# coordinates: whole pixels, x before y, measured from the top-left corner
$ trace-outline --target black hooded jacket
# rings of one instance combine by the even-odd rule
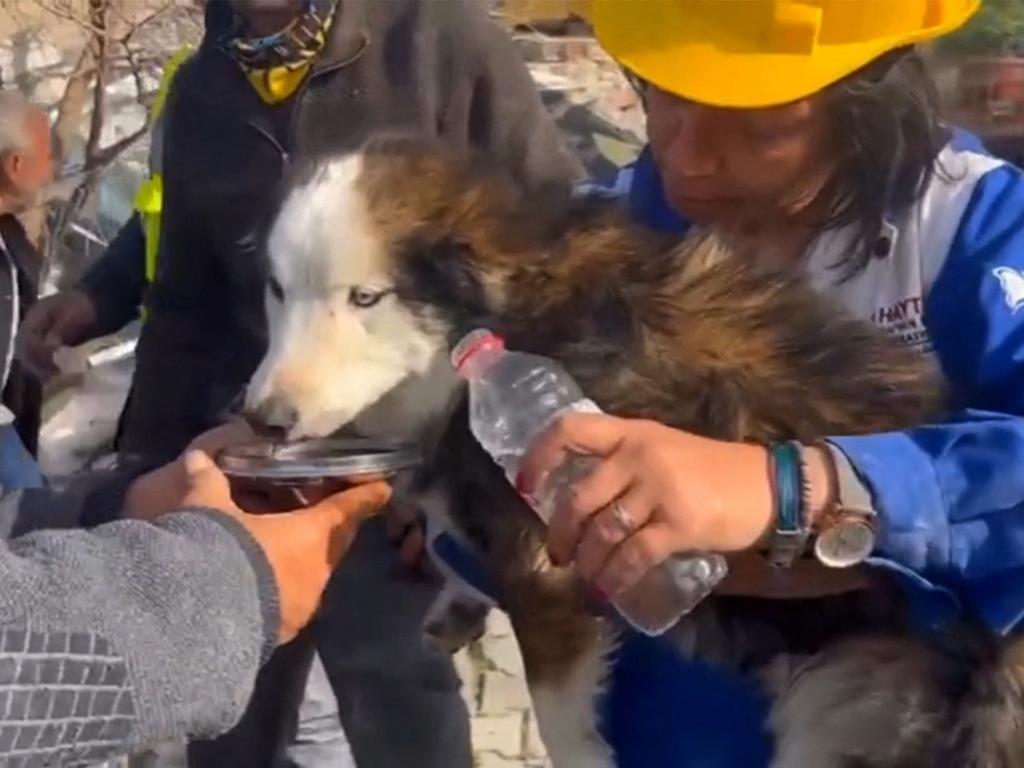
[[[284,104],[270,107],[261,101],[235,61],[217,43],[232,22],[228,2],[207,3],[206,34],[198,52],[182,66],[173,83],[164,115],[164,207],[158,273],[146,297],[148,313],[138,348],[135,380],[123,422],[121,452],[156,461],[173,457],[196,434],[218,422],[236,400],[265,352],[264,271],[258,243],[261,226],[272,214],[278,183],[289,158],[355,149],[376,129],[415,129],[459,147],[484,149],[535,185],[566,183],[583,171],[564,147],[555,125],[545,111],[524,63],[505,31],[487,17],[485,4],[471,0],[390,0],[341,0],[328,43],[300,90]],[[114,330],[132,317],[143,289],[143,241],[138,219],[132,218],[81,286],[96,299],[105,331]]]

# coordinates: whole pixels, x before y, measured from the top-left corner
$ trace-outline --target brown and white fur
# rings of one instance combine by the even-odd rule
[[[710,437],[759,442],[894,430],[920,423],[943,412],[941,379],[926,362],[866,324],[851,318],[790,275],[764,273],[741,261],[711,236],[693,236],[680,245],[632,226],[609,204],[532,196],[497,171],[486,171],[411,140],[381,137],[354,154],[313,163],[294,179],[267,240],[272,277],[267,299],[271,346],[247,393],[249,409],[296,436],[326,435],[353,423],[362,434],[431,435],[431,423],[443,427],[423,489],[433,514],[444,515],[483,551],[520,642],[543,737],[556,768],[604,768],[615,760],[595,728],[594,701],[601,691],[618,629],[589,612],[571,571],[553,567],[544,553],[542,527],[468,433],[462,393],[446,365],[447,350],[462,333],[481,324],[505,335],[509,347],[557,357],[602,409],[623,416],[648,418]],[[682,651],[758,675],[771,694],[778,768],[961,766],[1001,768],[1024,761],[1024,649],[966,626],[939,638],[915,639],[907,632],[897,591],[882,576],[867,574],[862,589],[810,602],[711,597],[672,631]]]

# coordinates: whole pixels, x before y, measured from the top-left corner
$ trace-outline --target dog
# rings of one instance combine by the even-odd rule
[[[295,438],[328,435],[346,426],[366,435],[416,437],[431,449],[420,488],[428,514],[457,530],[478,552],[520,642],[542,739],[556,768],[613,768],[616,756],[598,733],[595,711],[622,625],[591,610],[572,570],[553,566],[545,554],[543,526],[469,434],[465,396],[446,359],[454,343],[471,329],[484,326],[504,336],[509,347],[557,358],[601,409],[619,416],[650,419],[711,438],[762,443],[785,438],[809,443],[832,434],[871,434],[919,425],[947,409],[947,391],[935,366],[866,323],[851,317],[792,275],[762,270],[741,259],[715,234],[695,234],[682,241],[637,228],[613,203],[529,192],[497,169],[407,136],[375,137],[356,153],[309,162],[295,172],[267,237],[269,350],[248,388],[247,409]],[[946,766],[1000,768],[1018,764],[1024,752],[1024,642],[992,637],[967,622],[934,638],[912,634],[896,588],[880,575],[866,572],[862,584],[838,596],[796,601],[711,596],[670,631],[679,651],[757,676],[770,695],[776,768]]]

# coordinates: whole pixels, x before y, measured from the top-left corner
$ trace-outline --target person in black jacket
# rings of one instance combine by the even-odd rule
[[[485,4],[473,1],[275,0],[258,3],[208,2],[205,37],[197,53],[182,65],[171,88],[163,120],[164,206],[156,280],[146,289],[140,219],[132,218],[78,288],[40,303],[23,326],[22,357],[45,374],[56,344],[74,344],[115,329],[133,317],[144,293],[147,313],[119,446],[123,456],[154,464],[174,456],[193,435],[225,419],[265,351],[264,266],[260,253],[259,228],[273,213],[277,183],[291,158],[356,149],[375,130],[402,128],[440,137],[453,146],[487,151],[535,187],[567,184],[583,170],[564,147],[515,48],[505,32],[487,17]],[[434,596],[435,587],[394,581],[382,523],[364,527],[349,563],[334,581],[318,631],[320,652],[339,700],[341,715],[358,764],[367,768],[468,768],[471,762],[466,714],[450,659],[424,647],[419,624]],[[217,765],[261,765],[271,729],[251,724],[275,720],[253,703],[248,738],[205,754]]]

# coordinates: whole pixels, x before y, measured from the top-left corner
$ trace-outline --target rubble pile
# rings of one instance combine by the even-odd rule
[[[603,51],[585,24],[565,20],[559,24],[548,23],[541,26],[519,24],[515,27],[514,36],[545,103],[573,148],[584,162],[591,177],[600,179],[633,160],[645,141],[645,121],[641,99],[618,65]]]

